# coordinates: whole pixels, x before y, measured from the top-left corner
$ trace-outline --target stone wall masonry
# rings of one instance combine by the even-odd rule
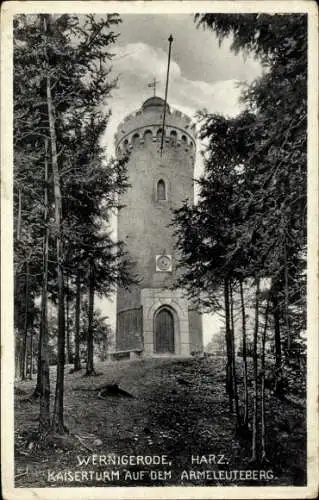
[[[128,167],[129,182],[131,186],[121,198],[120,203],[125,206],[119,211],[118,220],[118,237],[126,243],[132,260],[136,262],[136,271],[142,280],[140,287],[146,287],[171,286],[173,282],[174,272],[164,273],[156,272],[155,261],[155,256],[165,252],[173,256],[173,269],[176,263],[172,229],[169,225],[172,219],[172,210],[181,206],[185,198],[193,199],[193,161],[186,155],[181,156],[176,150],[166,149],[160,159],[155,145],[151,144],[147,149],[137,149],[132,151]],[[156,195],[157,181],[163,179],[167,187],[167,200],[158,201]]]
[[[203,350],[202,326],[202,315],[197,311],[189,308],[188,313],[189,326],[190,338],[190,352],[198,352]]]

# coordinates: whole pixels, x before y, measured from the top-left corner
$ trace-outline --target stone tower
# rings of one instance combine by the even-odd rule
[[[141,349],[145,355],[160,354],[188,355],[202,349],[202,328],[201,315],[193,309],[181,290],[173,290],[172,286],[176,273],[176,254],[171,226],[172,209],[179,207],[186,198],[192,201],[194,194],[193,178],[194,174],[195,147],[194,130],[189,117],[177,110],[171,110],[167,104],[164,143],[162,157],[160,153],[163,115],[165,102],[160,97],[155,96],[146,100],[138,111],[127,116],[119,126],[115,139],[116,151],[119,156],[129,150],[128,173],[130,187],[120,201],[121,207],[118,217],[118,238],[126,243],[129,254],[135,265],[135,272],[139,278],[139,284],[128,291],[120,288],[117,294],[117,317],[116,344],[117,350]]]

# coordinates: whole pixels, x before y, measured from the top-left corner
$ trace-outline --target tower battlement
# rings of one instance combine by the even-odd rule
[[[146,142],[156,142],[161,141],[164,106],[164,101],[156,96],[147,100],[140,109],[130,114],[119,124],[115,138],[115,144],[117,153],[133,148],[136,144],[143,144]],[[185,148],[195,151],[195,137],[196,139],[195,125],[187,115],[178,110],[171,109],[167,104],[165,120],[165,142],[173,146]]]

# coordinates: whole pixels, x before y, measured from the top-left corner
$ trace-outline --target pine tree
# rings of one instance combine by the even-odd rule
[[[199,198],[197,206],[186,204],[175,212],[174,222],[177,247],[181,254],[181,275],[177,284],[186,289],[190,296],[199,295],[202,303],[213,312],[224,306],[227,357],[228,391],[232,379],[232,396],[235,396],[236,379],[231,322],[233,304],[230,299],[230,288],[241,295],[244,384],[244,412],[243,427],[247,429],[248,415],[247,325],[245,315],[245,302],[251,303],[251,299],[245,290],[250,288],[255,294],[255,324],[253,330],[253,368],[252,459],[256,461],[266,456],[265,432],[265,356],[267,327],[274,330],[275,361],[275,387],[278,394],[283,395],[283,369],[295,358],[292,347],[301,341],[304,328],[303,313],[305,309],[306,203],[306,101],[307,65],[306,16],[301,14],[285,15],[251,14],[247,15],[199,14],[195,18],[198,25],[210,28],[216,33],[221,43],[224,38],[233,37],[232,49],[255,55],[265,68],[265,73],[242,92],[242,100],[245,110],[233,119],[206,112],[200,113],[200,138],[206,142],[203,149],[204,175],[199,181]],[[259,290],[261,280],[266,280],[269,285],[267,305]],[[225,298],[224,305],[217,302],[218,290],[223,288]],[[259,450],[260,419],[262,450]],[[258,403],[261,392],[261,409]],[[264,330],[261,322],[264,315]]]
[[[73,262],[79,262],[84,267],[88,261],[87,242],[83,236],[86,230],[91,237],[108,221],[110,210],[116,206],[117,194],[125,188],[125,161],[118,162],[102,157],[98,144],[107,124],[109,114],[105,100],[116,83],[110,79],[110,47],[116,40],[117,36],[112,29],[121,21],[116,14],[102,17],[90,15],[84,17],[44,14],[31,16],[16,16],[14,25],[15,45],[15,171],[17,199],[16,224],[20,248],[25,225],[25,247],[37,248],[39,262],[43,261],[43,271],[38,282],[38,289],[42,289],[42,324],[38,350],[40,359],[45,361],[47,346],[45,310],[48,292],[58,309],[58,336],[57,379],[54,408],[51,423],[53,429],[61,432],[65,430],[63,411],[65,340],[65,273],[74,272]],[[38,385],[43,406],[42,432],[47,427],[49,385],[47,361],[39,363]],[[112,280],[122,273],[104,276],[104,291],[110,290],[114,285]],[[28,205],[27,226],[24,220],[23,206],[25,190]],[[25,257],[17,263],[17,269],[25,261]],[[39,202],[35,206],[30,194]],[[48,176],[43,175],[48,164]],[[70,241],[75,241],[77,245],[70,245]],[[117,269],[125,269],[121,263]],[[115,257],[111,251],[110,261]],[[31,221],[31,212],[36,218]]]

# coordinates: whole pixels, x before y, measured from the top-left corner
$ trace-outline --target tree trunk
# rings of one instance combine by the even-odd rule
[[[46,139],[45,144],[45,183],[44,198],[45,212],[44,216],[45,228],[43,243],[43,266],[41,310],[38,355],[38,369],[36,394],[40,396],[40,403],[39,426],[40,435],[47,433],[50,427],[50,378],[49,367],[48,344],[48,321],[47,317],[48,287],[48,265],[49,243],[48,208],[48,142]]]
[[[257,350],[258,344],[259,313],[259,297],[260,281],[258,277],[256,287],[255,314],[255,321],[253,341],[253,409],[252,432],[252,454],[251,458],[252,462],[257,462],[258,430],[258,400],[257,402],[258,394],[258,354]]]
[[[243,372],[244,394],[244,408],[243,423],[243,427],[248,428],[248,379],[247,356],[247,346],[246,323],[246,318],[244,298],[243,285],[242,281],[240,281],[240,294],[241,302],[242,324],[242,346],[243,368]]]
[[[75,316],[75,335],[74,342],[75,346],[74,347],[75,351],[74,356],[74,371],[78,371],[81,370],[80,351],[80,324],[81,302],[81,281],[80,272],[78,271],[76,279],[76,293]]]
[[[287,344],[287,355],[289,356],[290,351],[291,347],[291,334],[290,330],[289,311],[289,293],[288,272],[288,263],[287,248],[287,244],[285,240],[284,245],[284,285],[285,307],[285,322],[286,326]]]
[[[19,325],[16,332],[15,330],[15,378],[23,378],[22,375],[23,370],[22,369],[22,352],[23,344],[21,341],[21,330]],[[22,197],[21,188],[18,188],[18,213],[17,217],[16,238],[18,242],[20,240],[21,232],[21,224],[22,202]],[[15,291],[18,285],[17,282],[18,280],[15,268],[14,278],[15,284]]]
[[[69,304],[70,304],[69,297],[69,277],[67,273],[66,278],[66,288],[67,292],[66,297],[66,353],[68,365],[72,363],[72,356],[70,338],[70,326],[69,321],[70,323]]]
[[[93,355],[93,330],[94,308],[94,301],[95,281],[94,262],[92,261],[90,262],[89,279],[89,292],[88,315],[88,325],[87,348],[87,358],[86,375],[95,375]]]
[[[33,368],[33,340],[34,334],[33,327],[31,328],[30,337],[30,351],[29,355],[30,359],[29,379],[32,380]]]
[[[280,315],[278,299],[277,290],[273,290],[272,293],[273,315],[274,319],[274,327],[275,349],[275,372],[274,391],[278,396],[282,396],[282,357],[281,342],[280,319]]]
[[[229,286],[228,281],[226,278],[224,281],[224,296],[225,318],[225,325],[226,347],[227,354],[226,375],[226,390],[229,396],[229,400],[230,410],[231,412],[233,409],[233,394],[232,371],[232,355],[231,336],[230,317],[229,294]]]
[[[24,335],[25,341],[24,355],[23,362],[23,380],[25,380],[27,379],[28,363],[28,328],[27,326],[27,330],[25,333],[25,337]]]
[[[262,461],[266,459],[266,443],[265,436],[266,432],[265,417],[265,355],[266,335],[268,324],[269,305],[270,299],[268,294],[265,316],[265,321],[262,336],[261,362],[261,459]]]
[[[52,419],[52,428],[58,432],[65,432],[64,421],[64,377],[65,355],[65,322],[64,299],[63,259],[62,234],[62,203],[60,181],[57,154],[57,146],[55,124],[55,112],[52,99],[51,88],[50,68],[47,68],[46,87],[48,112],[50,136],[53,186],[55,209],[55,233],[58,295],[58,328],[57,351],[57,372],[54,409]],[[50,15],[45,15],[45,21],[50,19]]]
[[[15,330],[15,379],[19,379],[21,375],[21,340],[19,334],[19,330],[17,333]]]
[[[25,304],[24,319],[24,324],[23,339],[21,355],[21,379],[24,380],[26,379],[27,365],[27,347],[28,325],[28,319],[29,287],[29,264],[27,260],[25,262],[25,295],[24,300]]]
[[[235,338],[234,315],[234,307],[233,300],[232,285],[230,281],[229,286],[230,308],[231,335],[231,340],[232,362],[232,372],[233,392],[235,405],[236,417],[236,422],[237,428],[241,428],[241,419],[239,406],[238,391],[237,379],[236,368],[236,363],[235,342]]]
[[[19,380],[24,380],[23,376],[24,366],[25,355],[24,354],[24,332],[22,331],[18,333],[20,334],[19,344],[20,346],[19,355]]]
[[[42,374],[41,367],[41,344],[42,340],[41,338],[42,332],[42,328],[41,323],[40,321],[39,337],[38,344],[37,365],[37,378],[36,385],[35,389],[33,393],[33,397],[36,398],[40,396],[41,390],[41,383],[42,385],[41,378]],[[40,300],[43,300],[43,296],[42,294],[42,299]]]
[[[18,242],[20,240],[21,230],[21,223],[22,205],[22,199],[21,188],[19,188],[18,191],[18,212],[17,221],[16,238]]]

